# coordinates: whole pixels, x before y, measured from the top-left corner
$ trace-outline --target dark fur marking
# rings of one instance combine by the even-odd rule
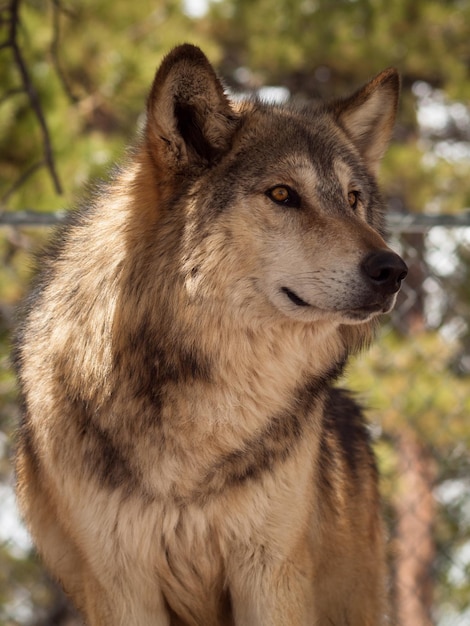
[[[127,359],[120,356],[115,362],[122,362],[128,371],[123,372],[123,376],[128,378],[137,396],[147,399],[159,409],[161,405],[162,394],[167,384],[183,385],[197,381],[210,381],[211,375],[211,367],[209,362],[194,351],[174,346],[172,350],[164,349],[153,343],[147,330],[143,330],[139,337],[134,336]]]
[[[365,449],[369,448],[370,440],[365,421],[361,408],[346,390],[340,389],[332,389],[325,405],[323,437],[322,442],[324,442],[326,433],[331,434],[339,444],[344,459],[353,476],[357,475]]]
[[[114,347],[113,364],[116,372],[115,379],[118,385],[124,382],[132,391],[132,395],[142,400],[153,407],[155,420],[157,423],[167,384],[179,385],[190,384],[197,381],[210,382],[212,374],[212,366],[211,361],[195,348],[177,344],[174,340],[165,337],[165,333],[154,329],[149,319],[144,315],[133,328],[129,328],[119,343]],[[166,314],[162,310],[162,317]]]
[[[120,448],[114,444],[111,434],[107,432],[96,422],[95,414],[100,410],[93,401],[83,398],[81,394],[75,390],[70,389],[63,374],[59,373],[56,377],[55,391],[57,398],[62,397],[60,403],[61,407],[69,407],[67,419],[71,427],[75,428],[76,435],[81,443],[81,459],[83,463],[83,470],[97,479],[100,484],[112,490],[121,488],[126,496],[137,490],[147,499],[141,488],[141,481]],[[56,371],[62,371],[56,367]]]
[[[362,412],[360,407],[346,390],[338,389],[331,389],[325,404],[320,445],[317,480],[322,494],[321,503],[330,510],[340,515],[339,504],[335,497],[337,480],[345,480],[344,474],[349,473],[353,481],[354,489],[361,490],[366,465],[368,474],[378,475],[373,454],[370,445],[370,438]],[[367,485],[369,481],[365,480],[364,484]]]
[[[102,484],[111,490],[123,488],[126,494],[137,491],[141,492],[141,481],[127,459],[119,448],[113,443],[111,435],[94,422],[89,413],[87,404],[75,399],[73,405],[75,410],[74,415],[78,434],[82,441],[82,452],[87,471],[92,475],[97,476]]]
[[[270,469],[277,463],[285,461],[293,451],[297,442],[301,438],[309,416],[309,412],[324,387],[325,380],[316,378],[299,388],[290,405],[282,412],[272,417],[267,426],[257,436],[246,442],[244,446],[223,457],[207,474],[200,488],[200,493],[203,497],[208,494],[218,493],[229,486],[240,485],[251,479],[257,479],[261,474]]]

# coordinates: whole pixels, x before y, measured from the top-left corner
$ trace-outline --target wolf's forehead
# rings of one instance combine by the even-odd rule
[[[277,161],[276,165],[271,167],[271,171],[276,170],[281,174],[284,172],[295,180],[308,186],[319,188],[331,186],[343,188],[348,185],[351,181],[360,178],[360,173],[355,171],[355,169],[348,160],[344,160],[340,154],[334,155],[330,155],[326,161],[317,159],[309,153],[304,154],[292,153]]]
[[[273,125],[274,135],[264,134],[249,142],[250,146],[244,158],[239,161],[239,167],[249,174],[249,179],[267,184],[281,182],[301,185],[324,192],[344,189],[352,179],[360,180],[364,177],[362,164],[355,153],[341,137],[325,130],[289,127],[292,133]]]
[[[356,150],[346,136],[330,116],[312,111],[311,117],[287,114],[281,111],[263,115],[248,125],[245,139],[250,155],[248,162],[255,163],[254,155],[259,155],[265,169],[297,169],[304,175],[327,177],[337,172],[343,174],[352,170],[360,170],[361,164]]]

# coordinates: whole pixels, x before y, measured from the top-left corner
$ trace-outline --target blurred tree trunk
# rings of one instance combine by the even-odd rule
[[[396,604],[395,609],[398,626],[433,626],[431,617],[434,591],[433,566],[436,555],[434,532],[436,508],[433,492],[436,475],[436,467],[428,446],[416,432],[411,422],[396,435],[400,482],[399,496],[395,507],[397,518],[397,548],[395,592]],[[426,328],[424,305],[425,299],[423,285],[425,277],[429,274],[424,256],[425,248],[425,237],[423,233],[407,233],[401,239],[410,252],[407,256],[409,271],[406,281],[405,299],[408,296],[408,303],[402,302],[401,326],[401,331],[408,335],[425,332]]]
[[[433,602],[434,581],[433,576],[433,565],[436,555],[433,529],[436,510],[436,506],[432,491],[436,472],[435,463],[426,445],[410,428],[402,432],[397,438],[399,461],[399,469],[401,484],[398,501],[396,505],[397,521],[396,601],[397,625],[402,626],[432,626],[431,614]]]

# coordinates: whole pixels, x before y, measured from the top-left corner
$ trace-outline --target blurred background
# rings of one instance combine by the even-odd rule
[[[384,322],[379,339],[371,351],[350,364],[347,380],[368,405],[371,430],[380,464],[385,514],[389,527],[389,548],[394,616],[399,626],[462,626],[470,624],[470,0],[139,0],[130,3],[111,0],[0,0],[0,625],[77,625],[79,621],[42,569],[15,510],[11,458],[18,412],[14,379],[9,362],[9,337],[14,321],[14,311],[30,280],[33,254],[49,238],[52,227],[78,199],[83,188],[103,178],[141,126],[146,95],[160,59],[173,45],[186,41],[200,45],[218,69],[233,96],[256,94],[276,101],[345,95],[387,66],[396,65],[402,76],[402,98],[394,138],[379,174],[388,206],[392,245],[406,258],[410,271],[395,312]]]

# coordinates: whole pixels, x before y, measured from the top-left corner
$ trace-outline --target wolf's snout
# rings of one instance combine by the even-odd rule
[[[389,250],[382,250],[374,252],[367,256],[362,265],[362,269],[372,285],[374,289],[384,295],[389,295],[397,292],[400,288],[401,282],[406,276],[408,272],[407,266],[400,256]]]

